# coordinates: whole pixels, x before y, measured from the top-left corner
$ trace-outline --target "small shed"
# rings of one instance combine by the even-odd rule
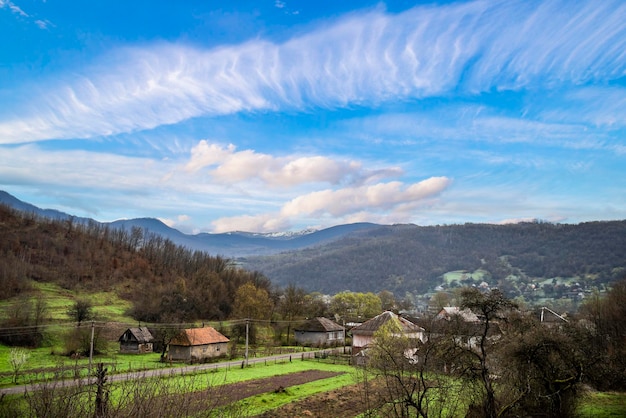
[[[119,337],[120,349],[120,353],[137,353],[137,354],[153,352],[153,341],[154,339],[151,333],[147,327],[138,327],[134,328],[129,328]]]
[[[343,345],[345,340],[345,328],[329,319],[322,317],[316,317],[305,322],[298,326],[294,330],[295,338],[297,343],[303,345],[324,346],[339,345]]]
[[[211,327],[204,327],[184,330],[170,341],[169,346],[169,359],[174,361],[197,362],[202,362],[212,358],[223,356],[227,355],[229,339],[218,331]]]
[[[379,315],[351,329],[352,338],[352,352],[355,356],[361,351],[367,348],[374,340],[374,333],[389,321],[395,321],[400,325],[403,335],[416,340],[425,341],[425,329],[390,311],[385,311]]]

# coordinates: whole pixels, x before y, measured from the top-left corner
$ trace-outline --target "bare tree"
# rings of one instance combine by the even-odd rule
[[[62,382],[54,378],[41,383],[35,389],[26,391],[24,398],[26,405],[19,410],[19,416],[30,417],[74,418],[91,417],[107,418],[120,417],[139,418],[148,417],[217,417],[236,418],[245,416],[245,412],[239,404],[229,404],[231,398],[228,387],[210,380],[204,383],[199,381],[200,375],[182,375],[174,373],[160,377],[134,376],[120,382],[108,383],[106,377],[106,369],[99,365],[98,379],[92,384],[88,384],[85,380],[77,379],[71,382]],[[0,400],[0,409],[12,412],[18,411],[16,404]],[[106,395],[114,389],[115,397]],[[0,410],[0,417],[17,415],[3,415]]]
[[[411,338],[403,334],[400,325],[391,321],[382,326],[375,334],[374,344],[366,350],[366,364],[379,387],[373,391],[378,398],[375,403],[382,404],[381,414],[386,416],[403,417],[453,417],[463,413],[462,409],[461,387],[458,382],[443,374],[438,372],[441,351],[440,340],[433,335],[423,340]],[[365,387],[367,391],[373,387],[371,383]]]
[[[454,347],[456,352],[463,355],[466,361],[462,368],[463,375],[477,381],[482,390],[481,405],[474,405],[474,408],[479,409],[484,417],[495,418],[498,414],[498,408],[494,383],[497,373],[495,369],[497,365],[496,354],[499,338],[493,334],[498,322],[506,320],[506,314],[517,305],[508,299],[497,289],[485,294],[474,288],[465,288],[461,293],[462,302],[461,307],[472,310],[480,318],[480,325],[471,327],[472,331],[466,334],[464,339],[457,336],[451,340],[455,343]]]
[[[279,301],[279,304],[278,308],[284,320],[288,320],[287,333],[287,342],[289,345],[291,329],[292,321],[302,316],[305,308],[305,298],[306,294],[304,290],[293,285],[288,285]]]

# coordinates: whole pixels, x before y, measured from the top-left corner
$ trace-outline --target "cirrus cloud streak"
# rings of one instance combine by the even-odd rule
[[[471,94],[504,89],[519,89],[531,86],[575,85],[622,77],[626,72],[626,23],[622,18],[626,13],[624,2],[576,2],[556,1],[541,3],[521,1],[501,2],[475,1],[436,7],[420,6],[398,14],[375,11],[350,16],[281,43],[262,40],[207,50],[167,43],[121,49],[110,54],[56,87],[41,87],[34,91],[18,91],[16,96],[37,95],[37,99],[0,114],[0,143],[15,143],[58,138],[84,138],[136,131],[179,122],[193,117],[222,115],[245,111],[305,110],[317,107],[330,108],[381,103],[391,100],[432,97],[460,90]]]

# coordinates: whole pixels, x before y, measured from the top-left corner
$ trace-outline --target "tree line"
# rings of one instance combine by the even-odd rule
[[[269,291],[271,284],[263,275],[237,267],[230,260],[173,244],[170,240],[138,228],[128,230],[111,228],[95,222],[77,223],[72,220],[56,220],[40,218],[33,214],[18,212],[5,206],[0,206],[0,232],[4,239],[0,241],[0,274],[5,285],[0,289],[0,300],[26,293],[31,289],[31,280],[56,283],[67,289],[91,292],[116,290],[121,296],[133,302],[132,316],[141,321],[183,321],[191,318],[222,319],[232,315],[235,292],[242,284],[249,283]]]
[[[626,221],[608,221],[576,224],[557,224],[537,222],[502,225],[476,224],[428,226],[404,225],[392,225],[354,233],[343,239],[317,247],[268,256],[245,258],[245,265],[264,274],[280,286],[292,282],[310,291],[316,290],[331,294],[347,289],[376,292],[386,289],[398,295],[407,293],[421,294],[431,291],[439,284],[444,273],[459,270],[473,271],[480,269],[489,272],[488,284],[516,292],[507,278],[513,276],[522,281],[539,278],[576,277],[601,285],[618,280],[626,269]]]

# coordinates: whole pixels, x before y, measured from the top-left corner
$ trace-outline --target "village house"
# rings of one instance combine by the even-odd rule
[[[389,321],[396,321],[400,326],[403,335],[409,338],[422,341],[425,341],[424,329],[410,321],[390,311],[386,311],[381,314],[351,329],[352,341],[352,351],[353,355],[357,355],[363,350],[373,343],[375,338],[374,334],[385,324]]]
[[[447,335],[453,335],[454,341],[461,347],[465,347],[474,350],[478,350],[484,334],[486,330],[487,332],[485,336],[487,340],[494,341],[501,337],[502,332],[497,321],[491,321],[489,329],[485,330],[485,324],[480,317],[468,308],[463,309],[454,306],[452,307],[445,307],[435,316],[434,321],[427,326],[431,338],[437,338]]]
[[[151,333],[147,327],[128,328],[119,338],[120,348],[120,353],[135,353],[140,354],[153,352],[153,341],[154,339]]]
[[[456,306],[451,306],[447,307],[443,307],[440,311],[436,316],[436,319],[444,319],[450,321],[454,316],[458,316],[465,322],[475,323],[479,322],[478,316],[468,308],[462,309]]]
[[[317,317],[309,320],[295,328],[294,331],[296,342],[301,345],[320,346],[328,346],[343,345],[345,341],[345,328],[329,319],[321,317]]]
[[[211,327],[186,329],[171,340],[168,346],[168,357],[170,361],[202,362],[215,357],[226,356],[228,352],[228,347],[229,339],[218,331]]]

